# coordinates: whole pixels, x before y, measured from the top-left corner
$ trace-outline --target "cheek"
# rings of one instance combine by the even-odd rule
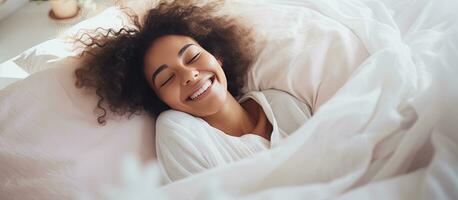
[[[214,67],[218,67],[220,66],[218,62],[213,56],[209,56],[208,61],[208,65]]]
[[[204,52],[201,57],[198,61],[199,66],[200,65],[207,66],[213,68],[218,67],[220,66],[217,59],[211,54],[208,52]]]
[[[180,107],[181,101],[180,102],[181,97],[179,93],[179,89],[178,89],[174,87],[169,87],[161,89],[159,97],[160,97],[162,101],[168,105],[170,107],[174,109],[179,110],[178,108]]]
[[[219,62],[215,57],[210,54],[207,54],[206,61],[205,61],[207,65],[208,66],[214,71],[216,72],[219,79],[219,82],[225,86],[227,86],[227,80],[223,69]]]
[[[219,67],[218,74],[218,79],[219,77],[218,81],[219,81],[221,85],[223,85],[224,88],[227,89],[227,78],[224,71],[222,67]]]

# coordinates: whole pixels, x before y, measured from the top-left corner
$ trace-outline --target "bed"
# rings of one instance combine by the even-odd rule
[[[93,92],[75,89],[73,71],[79,64],[79,60],[71,56],[77,54],[63,38],[57,38],[43,43],[24,52],[2,65],[16,65],[31,75],[26,78],[15,82],[0,91],[0,199],[458,199],[458,100],[458,46],[457,1],[447,0],[432,1],[350,0],[345,1],[287,0],[242,1],[230,0],[226,11],[243,17],[253,24],[259,35],[256,44],[257,56],[244,91],[274,88],[288,92],[312,106],[313,117],[275,148],[231,165],[213,169],[167,185],[161,183],[161,172],[155,159],[154,144],[154,120],[144,114],[128,118],[109,115],[107,126],[98,126],[94,109],[97,99]],[[128,25],[120,9],[112,7],[99,15],[75,25],[66,35],[78,34],[78,30],[100,27],[120,28]]]

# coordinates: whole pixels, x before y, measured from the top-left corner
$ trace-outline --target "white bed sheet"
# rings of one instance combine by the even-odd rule
[[[103,189],[105,184],[116,184],[120,178],[119,169],[125,155],[132,154],[144,162],[155,159],[154,136],[154,120],[145,115],[135,116],[130,119],[114,117],[109,114],[110,119],[106,126],[98,126],[94,112],[98,97],[93,93],[75,88],[74,70],[80,66],[80,60],[67,57],[79,53],[71,50],[72,44],[63,39],[54,39],[42,43],[24,52],[7,62],[1,64],[0,75],[19,77],[0,91],[0,199],[75,199],[86,193],[95,193]],[[117,7],[111,7],[100,14],[76,25],[67,31],[66,36],[76,34],[81,29],[92,29],[96,27],[113,28],[120,28],[124,23],[124,16]]]
[[[0,90],[4,88],[10,84],[16,81],[21,80],[30,75],[12,61],[10,60],[0,64]]]
[[[363,43],[370,55],[356,70],[342,88],[318,109],[313,118],[283,142],[282,147],[225,168],[220,168],[153,190],[158,194],[167,195],[173,199],[195,198],[200,199],[392,199],[458,199],[458,109],[455,102],[458,102],[458,84],[457,80],[458,46],[457,2],[444,0],[438,1],[316,1],[312,0],[296,1],[273,1],[268,2],[313,9],[350,28]]]
[[[332,77],[341,78],[343,87],[331,84],[320,98],[320,86],[287,82],[301,80],[300,67],[296,73],[287,73],[286,77],[270,79],[276,75],[275,70],[260,71],[265,75],[252,74],[246,90],[275,88],[284,90],[315,106],[313,118],[282,143],[280,148],[264,152],[251,159],[223,168],[219,168],[164,186],[160,186],[155,165],[143,170],[132,160],[124,163],[125,169],[124,174],[115,174],[114,170],[105,170],[106,166],[120,167],[120,155],[130,151],[143,159],[151,157],[151,144],[139,144],[148,140],[151,126],[144,116],[128,121],[119,120],[93,135],[82,139],[78,133],[83,131],[78,124],[68,125],[75,118],[86,127],[87,132],[94,132],[95,122],[91,114],[96,99],[92,96],[82,99],[85,94],[72,88],[73,79],[69,78],[74,67],[49,69],[29,77],[25,82],[17,83],[0,92],[0,117],[10,121],[0,121],[1,146],[0,156],[7,165],[0,165],[0,176],[2,183],[0,190],[1,197],[43,197],[48,199],[94,197],[80,191],[95,192],[95,196],[111,199],[161,199],[166,196],[170,199],[318,199],[329,198],[362,199],[458,199],[458,163],[458,110],[454,103],[458,101],[457,64],[458,30],[455,11],[458,7],[456,1],[449,0],[429,1],[363,1],[269,0],[265,1],[250,1],[285,9],[307,9],[347,28],[357,37],[347,35],[348,44],[342,43],[342,48],[355,47],[347,51],[352,57],[345,63],[346,71],[336,66],[337,73],[326,80],[332,84]],[[35,99],[40,106],[16,104],[18,97]],[[40,92],[44,85],[51,90],[60,92],[52,95],[51,101],[39,101],[50,98]],[[23,163],[36,163],[34,167],[21,171],[21,161],[16,158],[24,158]],[[261,54],[262,62],[257,63],[258,68],[268,62],[269,54]],[[110,183],[115,187],[107,192],[99,186],[104,183]],[[68,65],[69,60],[56,60],[53,65],[60,66]],[[301,51],[303,46],[299,45],[287,51],[295,52]],[[281,22],[282,18],[272,18],[263,22]],[[43,133],[50,135],[47,140],[39,140]],[[44,120],[50,118],[61,119],[54,123]],[[111,147],[106,145],[107,137],[112,139]],[[18,172],[28,172],[21,180]],[[31,120],[34,125],[20,128]],[[278,43],[266,44],[271,50]],[[130,141],[131,146],[121,146],[125,141]],[[310,79],[311,83],[315,84],[321,81]],[[30,117],[43,113],[41,118]],[[295,67],[294,62],[284,66]],[[68,142],[68,138],[73,138],[74,144]],[[114,151],[118,145],[124,148]],[[6,143],[4,138],[15,143]],[[39,162],[30,162],[36,157]],[[279,13],[287,16],[289,12]],[[137,133],[133,139],[131,133]]]

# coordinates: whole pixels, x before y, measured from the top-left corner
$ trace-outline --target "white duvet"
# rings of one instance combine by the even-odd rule
[[[456,104],[458,100],[458,46],[457,1],[305,1],[268,1],[275,3],[310,8],[351,29],[362,42],[370,55],[356,70],[337,93],[319,107],[310,121],[285,140],[281,147],[223,169],[218,169],[160,188],[175,199],[206,196],[210,199],[224,198],[233,199],[324,199],[331,198],[354,199],[458,199],[458,108]],[[307,87],[297,84],[284,87],[299,97],[306,97],[302,90],[296,90],[292,87]],[[285,80],[296,80],[305,74],[289,73]],[[254,88],[269,87],[261,83]]]
[[[376,199],[458,199],[458,80],[458,30],[457,17],[458,2],[453,0],[419,1],[367,1],[267,0],[257,2],[253,1],[233,11],[250,16],[260,30],[259,55],[246,87],[246,91],[273,88],[287,91],[312,106],[313,117],[288,138],[277,148],[223,168],[218,168],[166,185],[157,185],[159,178],[156,168],[139,168],[134,161],[126,161],[123,174],[113,175],[115,166],[101,165],[102,158],[108,155],[108,164],[117,164],[122,152],[133,152],[152,148],[138,145],[139,139],[150,131],[147,118],[134,118],[127,127],[137,127],[136,140],[128,146],[116,150],[119,156],[110,154],[106,151],[124,143],[114,139],[111,147],[95,148],[94,144],[103,145],[103,137],[110,138],[109,133],[117,135],[126,143],[128,135],[115,131],[121,127],[126,131],[125,121],[115,121],[109,128],[93,130],[92,118],[86,119],[95,101],[91,99],[82,103],[74,100],[79,92],[55,89],[65,100],[66,104],[54,102],[60,109],[72,112],[69,119],[59,119],[58,129],[67,134],[77,131],[90,133],[94,140],[79,138],[73,133],[75,144],[66,151],[40,154],[47,149],[58,150],[59,148],[44,145],[51,142],[38,139],[41,134],[54,135],[56,144],[66,136],[41,132],[23,141],[14,137],[15,132],[25,135],[28,130],[18,127],[30,121],[51,126],[45,119],[29,119],[35,114],[16,113],[21,107],[16,103],[24,90],[36,97],[40,95],[32,80],[40,80],[38,75],[0,93],[0,119],[5,120],[0,122],[0,160],[9,164],[0,166],[0,191],[4,197],[26,197],[82,198],[131,199]],[[32,166],[28,170],[9,169],[8,166],[21,166],[19,161],[32,164],[11,155],[24,152],[19,144],[33,143],[32,138],[39,141],[33,152],[43,157],[37,158],[43,163],[50,158],[63,163],[54,163],[55,170],[47,174],[46,170],[31,172]],[[72,80],[60,80],[71,72],[71,68],[63,70],[48,70],[66,89],[71,88]],[[91,182],[91,177],[101,184],[112,182],[110,190],[100,189],[97,184]],[[41,110],[46,118],[65,115],[46,111],[50,106]],[[14,182],[14,176],[4,170],[19,170],[20,181]],[[82,119],[91,125],[78,130]],[[273,10],[276,14],[258,16]],[[66,120],[71,126],[73,130],[66,129]],[[52,166],[49,162],[36,168]],[[98,196],[87,193],[99,190]],[[5,108],[14,104],[15,110]],[[82,151],[87,145],[94,148]],[[10,117],[11,112],[21,117]],[[59,178],[64,172],[67,179]],[[37,183],[50,183],[40,187]],[[75,155],[84,151],[87,155]],[[90,182],[91,189],[84,188]],[[105,174],[101,178],[96,173]]]

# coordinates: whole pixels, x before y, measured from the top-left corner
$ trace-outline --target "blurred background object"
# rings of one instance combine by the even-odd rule
[[[115,5],[115,1],[110,0],[18,0],[0,0],[0,90],[6,86],[18,80],[25,78],[29,74],[14,64],[14,58],[23,52],[39,44],[52,39],[65,37],[65,33],[76,24],[91,17],[100,13],[107,8]],[[29,52],[32,56],[35,52]],[[110,19],[105,19],[109,23]]]
[[[80,10],[81,9],[79,5],[77,0],[51,0],[50,2],[52,7],[50,11],[50,15],[49,16],[55,19],[63,19],[72,18],[76,16]]]
[[[47,40],[58,38],[67,30],[75,24],[91,17],[99,13],[105,9],[116,4],[111,0],[52,0],[48,1],[42,0],[1,0],[5,3],[0,4],[0,63],[4,62],[27,49]],[[58,12],[53,8],[60,9]],[[76,6],[76,15],[74,6]]]

